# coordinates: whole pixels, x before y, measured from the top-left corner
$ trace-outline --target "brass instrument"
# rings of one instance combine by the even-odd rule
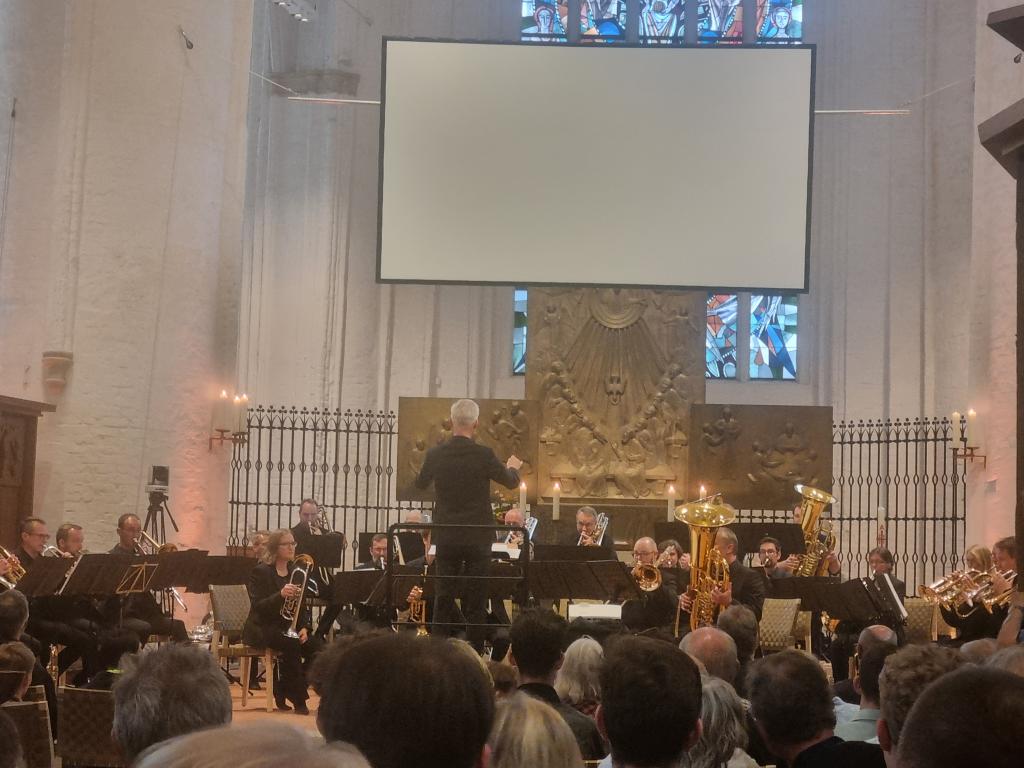
[[[178,551],[177,545],[169,542],[160,544],[143,530],[139,530],[139,537],[135,539],[134,546],[137,554],[142,555],[164,554]],[[189,612],[180,594],[173,586],[164,591],[185,613]],[[163,608],[169,612],[174,608],[165,601]],[[148,546],[149,552],[145,551]]]
[[[316,535],[321,535],[334,532],[328,519],[325,507],[317,504],[318,516],[316,520],[309,523],[310,533]]]
[[[588,535],[584,530],[580,535],[576,546],[584,546],[585,540],[589,540],[593,546],[601,546],[605,533],[610,521],[608,514],[601,512],[597,515],[595,529],[593,535]]]
[[[965,571],[955,571],[926,586],[919,587],[918,595],[930,603],[939,605],[947,610],[954,612],[959,618],[967,618],[980,607],[992,614],[995,607],[1003,605],[1012,597],[1014,579],[1018,576],[1014,570],[1001,571],[994,569],[988,572],[969,569]],[[998,593],[994,590],[994,577],[997,573],[1011,583],[1011,588]]]
[[[631,576],[636,582],[639,589],[645,592],[653,592],[660,588],[663,580],[660,568],[665,566],[670,553],[670,547],[663,551],[659,556],[655,563],[651,565],[644,564],[635,559],[633,567],[631,571]]]
[[[52,545],[45,545],[41,554],[42,557],[69,557],[71,556],[58,548]]]
[[[712,600],[712,592],[716,589],[723,592],[730,588],[729,564],[719,550],[714,546],[716,535],[719,529],[736,521],[736,510],[723,502],[719,494],[710,499],[684,504],[676,508],[675,519],[689,526],[691,564],[689,593],[693,602],[690,619],[691,629],[713,625],[719,608]]]
[[[311,571],[314,566],[313,558],[304,554],[296,557],[294,561],[294,566],[289,578],[289,584],[300,587],[299,594],[293,597],[286,598],[279,614],[291,623],[284,634],[288,638],[299,639],[299,634],[296,630],[301,613],[302,604],[308,583]],[[300,578],[296,582],[296,576]]]
[[[14,589],[17,583],[25,574],[25,568],[15,556],[4,548],[0,546],[0,559],[7,560],[9,564],[9,570],[5,576],[0,577],[0,585],[8,589]]]
[[[794,576],[816,576],[827,575],[826,556],[835,549],[836,541],[831,521],[821,520],[821,514],[826,506],[835,503],[836,499],[830,493],[797,483],[793,488],[802,496],[801,509],[801,526],[803,531],[805,547],[805,553],[798,556],[799,562],[793,573]]]
[[[419,586],[415,586],[412,591],[415,595],[415,598],[408,600],[409,610],[408,618],[410,622],[416,624],[416,637],[424,637],[430,635],[426,625],[426,612],[427,602],[423,597],[423,587]],[[425,563],[423,573],[425,583],[428,567]]]

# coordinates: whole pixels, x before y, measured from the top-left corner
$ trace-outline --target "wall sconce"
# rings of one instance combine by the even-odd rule
[[[954,461],[960,460],[974,464],[976,460],[982,462],[983,468],[987,467],[987,455],[980,453],[982,440],[981,435],[981,427],[976,410],[970,407],[965,415],[958,411],[954,411],[951,417],[951,439],[953,443],[953,455]]]
[[[209,443],[209,450],[212,451],[214,444],[223,444],[227,442],[233,445],[244,445],[247,441],[247,432],[246,415],[248,407],[248,397],[246,393],[236,394],[231,397],[226,389],[222,389],[213,410],[213,421]]]

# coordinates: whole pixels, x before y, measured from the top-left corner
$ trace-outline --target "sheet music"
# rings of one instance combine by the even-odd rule
[[[908,613],[902,601],[895,591],[894,586],[888,573],[883,573],[882,575],[884,583],[887,587],[888,591],[892,598],[892,602],[898,607],[901,617],[905,621],[908,617]]]

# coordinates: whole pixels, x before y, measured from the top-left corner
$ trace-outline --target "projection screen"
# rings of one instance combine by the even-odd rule
[[[380,148],[378,281],[400,282],[679,287],[731,290],[803,291],[807,289],[814,56],[814,46],[669,48],[659,46],[506,44],[385,39]]]

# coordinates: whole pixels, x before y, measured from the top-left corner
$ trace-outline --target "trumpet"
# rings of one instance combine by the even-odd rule
[[[645,592],[653,592],[660,588],[663,580],[660,568],[665,567],[670,554],[671,547],[667,547],[659,556],[654,564],[649,565],[640,562],[638,558],[634,558],[634,564],[630,574],[636,582],[639,589]]]
[[[313,557],[303,554],[296,557],[288,584],[300,587],[298,595],[286,598],[280,612],[281,617],[291,622],[284,633],[286,637],[298,639],[297,625],[300,617],[303,599],[309,582],[310,574],[314,565]]]
[[[408,618],[410,622],[416,624],[416,637],[424,637],[430,635],[426,625],[426,601],[423,596],[424,588],[417,585],[412,590],[410,594],[409,607],[409,614]],[[425,563],[423,575],[425,584],[428,566]]]
[[[4,576],[0,577],[0,585],[8,589],[14,589],[17,583],[25,574],[25,568],[15,556],[2,547],[0,547],[0,560],[6,560],[8,563],[8,573]]]

